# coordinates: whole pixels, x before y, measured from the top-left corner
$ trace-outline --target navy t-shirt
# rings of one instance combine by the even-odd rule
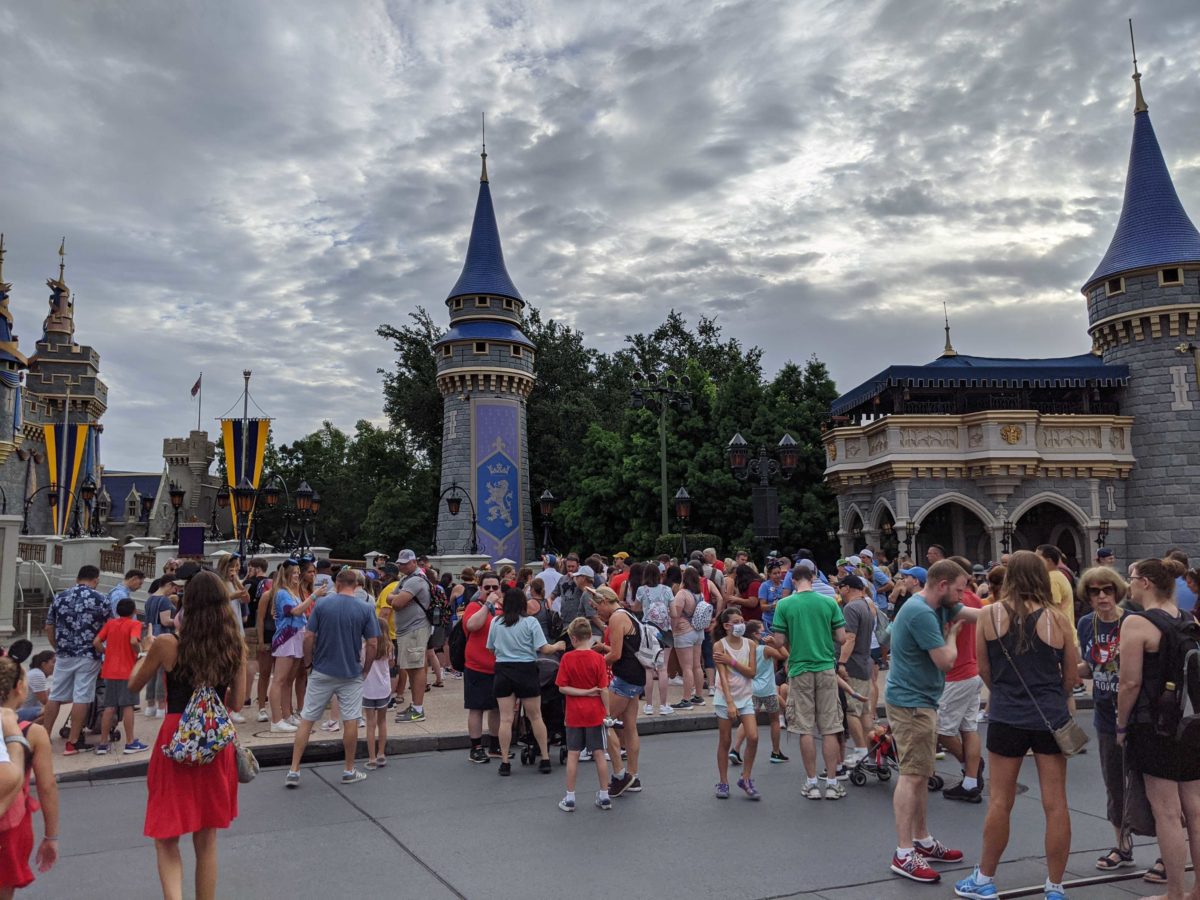
[[[374,607],[364,603],[352,595],[334,594],[318,599],[308,619],[307,630],[315,634],[313,650],[313,670],[327,676],[342,679],[362,677],[361,649],[363,640],[378,637],[379,630]]]
[[[1077,630],[1081,655],[1081,659],[1091,667],[1093,682],[1094,725],[1098,732],[1116,734],[1116,709],[1118,688],[1120,624],[1130,613],[1121,610],[1121,617],[1116,622],[1103,622],[1093,613],[1086,614],[1079,620]]]

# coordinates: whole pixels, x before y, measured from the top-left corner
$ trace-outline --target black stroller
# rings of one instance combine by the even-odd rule
[[[540,703],[542,718],[547,730],[548,745],[560,745],[560,763],[565,762],[566,757],[565,736],[565,705],[563,696],[555,683],[559,667],[559,658],[542,656],[537,661],[541,696]],[[529,721],[522,708],[515,723],[516,743],[521,746],[520,761],[522,765],[532,765],[538,760],[538,747]]]

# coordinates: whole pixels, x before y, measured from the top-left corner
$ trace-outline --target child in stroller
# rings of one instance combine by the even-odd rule
[[[565,707],[564,698],[555,683],[559,666],[558,656],[542,656],[537,661],[539,681],[541,692],[541,714],[547,730],[548,745],[560,745],[560,764],[566,760],[565,735]],[[537,746],[528,717],[518,707],[518,716],[515,722],[515,742],[521,746],[520,761],[522,765],[533,765],[537,760]]]
[[[898,758],[895,739],[889,724],[885,722],[872,729],[868,737],[868,752],[849,773],[850,782],[856,786],[864,786],[872,773],[880,782],[889,780],[893,771],[898,771]],[[936,773],[928,779],[928,791],[940,791],[944,786],[944,779]]]

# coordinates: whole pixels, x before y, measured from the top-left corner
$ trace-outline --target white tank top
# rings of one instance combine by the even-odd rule
[[[730,667],[727,672],[728,682],[731,694],[736,705],[740,706],[751,700],[753,693],[753,679],[745,676]],[[723,640],[724,648],[741,666],[751,666],[752,653],[754,644],[742,637],[741,647],[735,650],[727,640]],[[725,700],[723,692],[718,690],[714,698],[715,702],[721,705],[725,705]]]

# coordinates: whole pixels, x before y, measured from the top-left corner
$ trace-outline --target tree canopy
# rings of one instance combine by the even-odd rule
[[[691,409],[666,411],[668,497],[683,485],[693,499],[689,532],[719,534],[727,548],[786,549],[807,546],[821,552],[835,549],[828,533],[836,519],[834,499],[823,483],[824,456],[819,429],[837,392],[825,366],[815,355],[800,364],[789,362],[768,380],[762,372],[762,351],[724,335],[716,319],[702,318],[693,326],[674,310],[652,331],[627,336],[623,347],[607,355],[588,345],[585,334],[529,308],[522,328],[535,346],[537,385],[527,403],[532,517],[540,544],[536,498],[547,488],[561,501],[554,517],[553,542],[558,549],[650,555],[660,534],[659,414],[648,409],[633,409],[629,401],[635,373],[688,375],[691,383]],[[423,307],[398,326],[382,325],[377,334],[394,345],[394,367],[382,371],[384,426],[360,420],[351,435],[325,422],[320,430],[279,449],[279,468],[291,485],[305,478],[323,497],[313,543],[331,546],[338,557],[356,557],[373,548],[393,554],[401,545],[426,551],[434,536],[442,443],[442,400],[435,384],[436,364],[430,347],[443,333]],[[790,480],[778,479],[781,537],[768,548],[754,544],[750,484],[735,480],[724,451],[734,433],[741,433],[755,453],[761,444],[772,450],[786,432],[799,444],[800,463]]]

